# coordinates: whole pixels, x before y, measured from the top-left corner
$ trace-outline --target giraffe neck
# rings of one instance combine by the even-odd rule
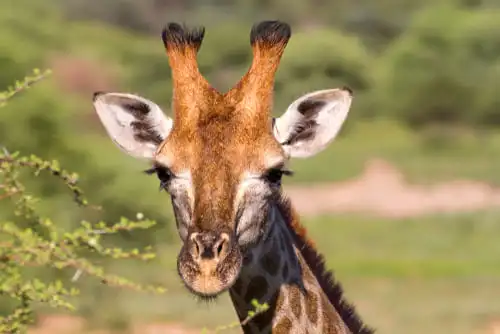
[[[259,246],[250,250],[245,254],[243,267],[239,277],[234,286],[230,290],[230,295],[240,320],[243,321],[254,307],[251,303],[252,298],[262,303],[266,303],[270,306],[267,311],[256,316],[242,327],[245,333],[339,333],[352,333],[324,291],[321,285],[305,259],[295,239],[296,235],[286,220],[288,215],[283,213],[283,208],[278,205],[271,212],[268,232]],[[355,333],[370,333],[360,331]]]

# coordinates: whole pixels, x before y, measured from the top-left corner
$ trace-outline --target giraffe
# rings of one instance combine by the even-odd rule
[[[264,21],[253,25],[250,35],[253,59],[248,71],[234,87],[225,93],[220,93],[209,84],[198,69],[197,55],[205,33],[204,27],[191,28],[170,22],[163,31],[162,36],[172,74],[173,90],[172,102],[173,118],[167,117],[159,106],[150,100],[134,94],[115,92],[95,92],[93,105],[107,133],[118,147],[131,156],[149,161],[152,167],[145,172],[158,176],[161,189],[170,195],[177,229],[182,245],[176,261],[178,273],[188,291],[203,299],[211,299],[228,290],[244,333],[373,333],[372,329],[364,324],[352,306],[344,299],[341,286],[326,269],[324,260],[307,236],[290,202],[282,192],[282,178],[293,173],[286,167],[290,158],[305,158],[322,151],[336,136],[349,111],[353,92],[347,87],[309,92],[291,103],[283,115],[274,119],[271,115],[274,79],[282,55],[291,35],[291,26],[281,21]],[[269,305],[269,309],[246,321],[248,312],[254,308],[251,304],[252,298]]]

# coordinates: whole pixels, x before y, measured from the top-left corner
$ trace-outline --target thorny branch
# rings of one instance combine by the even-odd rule
[[[21,92],[26,90],[33,85],[40,81],[44,79],[51,74],[51,70],[46,70],[42,72],[38,70],[34,70],[34,76],[30,77],[26,77],[24,81],[20,82],[16,82],[15,87],[10,87],[6,92],[0,93],[0,107],[5,105],[7,101],[11,99]]]
[[[83,197],[83,193],[77,185],[78,178],[76,174],[71,174],[59,167],[56,161],[51,162],[45,161],[33,155],[29,158],[25,157],[19,158],[11,154],[3,147],[4,154],[0,154],[0,166],[5,166],[4,168],[8,165],[20,167],[28,167],[34,170],[35,175],[37,175],[42,171],[46,171],[55,176],[60,178],[67,186],[73,194],[75,202],[82,206],[88,206],[88,201]],[[101,209],[100,207],[92,206],[95,209]]]
[[[39,216],[33,204],[37,200],[26,194],[24,184],[18,180],[18,168],[31,169],[36,177],[42,170],[62,180],[73,194],[74,201],[80,206],[98,209],[102,208],[89,205],[78,185],[78,176],[60,168],[57,161],[45,161],[35,156],[19,157],[15,154],[10,154],[4,146],[0,155],[0,174],[3,178],[0,188],[0,200],[11,198],[15,206],[15,214],[36,222],[48,232],[48,238],[42,236],[30,228],[23,228],[9,222],[0,222],[0,232],[9,240],[0,242],[0,295],[18,300],[18,306],[8,314],[0,317],[0,333],[22,333],[34,318],[32,302],[41,302],[51,306],[73,309],[73,305],[66,301],[66,297],[78,294],[78,290],[74,289],[66,290],[61,281],[45,283],[37,279],[27,280],[22,273],[22,269],[27,266],[48,267],[59,269],[70,268],[77,269],[70,282],[75,282],[84,273],[97,278],[104,284],[144,291],[161,293],[166,291],[163,287],[143,286],[129,281],[119,276],[107,274],[102,267],[97,266],[79,254],[80,249],[86,249],[105,257],[116,259],[131,259],[148,260],[155,257],[148,247],[143,251],[134,250],[126,251],[119,248],[106,248],[100,244],[100,238],[104,235],[141,228],[150,228],[155,222],[144,219],[142,214],[138,214],[136,222],[123,218],[120,222],[110,226],[103,222],[93,225],[83,220],[80,227],[70,232],[60,233],[49,219]],[[5,92],[0,92],[0,107],[4,106],[10,99],[48,76],[52,72],[35,70],[33,77],[28,77]],[[254,308],[241,323],[237,322],[216,328],[213,333],[218,333],[247,323],[254,317],[268,309],[267,303],[262,305],[255,301]]]

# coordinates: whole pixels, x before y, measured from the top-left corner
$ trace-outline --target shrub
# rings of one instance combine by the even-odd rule
[[[472,11],[450,6],[433,6],[421,12],[417,15],[406,33],[390,46],[375,68],[374,75],[375,81],[374,92],[377,110],[390,116],[395,117],[416,128],[433,124],[464,125],[500,125],[500,96],[495,92],[500,84],[500,64],[498,60],[500,53],[500,10],[482,10]]]
[[[17,302],[0,317],[0,333],[21,333],[34,319],[33,309],[38,302],[52,307],[72,309],[73,305],[69,302],[68,297],[78,294],[78,289],[70,288],[60,280],[46,282],[28,273],[30,268],[49,268],[59,271],[74,270],[73,282],[83,273],[99,279],[102,283],[115,286],[158,292],[164,291],[162,287],[143,286],[109,273],[89,259],[89,255],[118,259],[130,259],[149,260],[155,256],[149,248],[143,251],[136,249],[128,251],[119,248],[105,247],[102,242],[106,235],[124,231],[131,231],[137,229],[147,229],[156,223],[139,215],[135,221],[124,218],[117,224],[80,222],[79,227],[69,230],[62,230],[59,224],[39,213],[38,203],[41,199],[35,198],[28,192],[22,179],[22,170],[27,169],[33,177],[43,173],[51,175],[54,182],[62,182],[67,187],[75,202],[80,206],[95,210],[98,208],[89,206],[78,186],[78,176],[62,169],[57,161],[45,161],[35,156],[24,157],[17,154],[10,154],[5,147],[0,155],[0,202],[8,201],[13,211],[13,219],[9,221],[0,221],[0,295],[2,299],[2,306],[11,305],[13,300]],[[0,94],[0,103],[3,107],[9,99],[45,77],[48,73],[41,73],[37,71],[33,77],[29,77],[4,93]]]
[[[99,280],[103,284],[111,286],[163,294],[165,288],[158,286],[138,284],[120,276],[108,273],[102,266],[96,265],[95,258],[117,260],[131,259],[146,261],[153,259],[155,255],[148,246],[143,250],[136,249],[126,250],[119,247],[106,246],[104,240],[107,236],[125,231],[132,232],[139,229],[150,229],[156,222],[145,218],[140,212],[134,221],[123,217],[118,223],[111,224],[101,221],[95,224],[85,220],[80,221],[77,228],[60,228],[69,225],[64,222],[56,222],[41,213],[38,205],[43,199],[32,196],[27,190],[25,184],[22,180],[23,170],[29,171],[29,175],[36,177],[44,173],[52,177],[51,183],[61,182],[78,206],[91,210],[97,210],[101,208],[89,205],[78,185],[78,175],[61,168],[58,161],[47,161],[33,155],[21,156],[16,153],[11,154],[4,146],[0,154],[0,204],[9,203],[13,213],[11,220],[0,220],[0,333],[23,333],[35,319],[35,311],[40,305],[55,308],[76,309],[69,298],[79,294],[79,290],[64,283],[62,279],[43,280],[40,273],[49,270],[72,273],[71,281],[75,282],[84,274]],[[35,71],[34,76],[25,78],[23,82],[17,82],[15,86],[0,94],[0,107],[6,106],[7,101],[37,82],[45,78],[50,72]],[[250,311],[244,323],[268,309],[268,305],[252,300],[254,310]],[[210,330],[204,329],[203,333],[218,333],[240,326],[239,321]]]

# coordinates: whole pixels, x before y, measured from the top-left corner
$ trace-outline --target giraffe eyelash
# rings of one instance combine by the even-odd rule
[[[267,174],[274,172],[276,173],[277,172],[282,174],[280,175],[289,176],[293,176],[294,172],[291,170],[287,168],[286,168],[284,163],[276,165],[275,166],[268,169],[266,173]]]
[[[295,173],[291,170],[287,169],[280,169],[280,171],[281,171],[283,175],[288,176],[293,176],[294,174]]]
[[[146,174],[148,175],[151,175],[155,173],[156,173],[156,167],[152,167],[152,168],[147,169],[142,172]]]
[[[282,175],[283,176],[293,176],[294,174],[294,172],[290,170],[286,169],[276,168],[277,169],[273,169],[269,170],[267,174],[270,173],[278,173]]]
[[[272,168],[267,171],[262,177],[263,179],[272,184],[281,184],[281,180],[283,176],[290,176],[294,173],[290,170],[277,167],[279,168]]]
[[[174,174],[167,167],[155,165],[151,168],[144,171],[144,173],[145,173],[149,175],[156,174],[158,178],[160,181],[160,191],[164,189],[166,189],[172,178],[174,178]]]

